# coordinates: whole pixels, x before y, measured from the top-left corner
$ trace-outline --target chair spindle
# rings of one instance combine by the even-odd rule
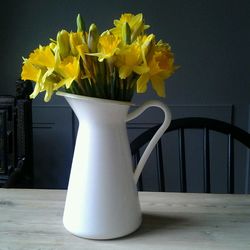
[[[187,192],[186,174],[186,167],[185,150],[185,145],[184,130],[185,129],[181,128],[179,130],[178,128],[178,133],[179,149],[179,153],[180,171],[180,186],[181,192]]]
[[[204,164],[204,169],[203,173],[204,177],[203,179],[204,183],[204,192],[206,193],[210,193],[211,191],[210,171],[210,156],[209,139],[209,130],[206,126],[203,130],[203,154],[204,160],[203,158]]]
[[[158,177],[157,175],[158,180],[159,190],[161,192],[165,192],[165,177],[164,173],[163,160],[162,145],[161,138],[157,144],[156,150],[157,158],[157,171]]]
[[[230,193],[234,193],[234,145],[233,138],[231,134],[228,134],[228,162],[227,167],[228,165],[227,174],[228,176],[227,181],[227,192]]]

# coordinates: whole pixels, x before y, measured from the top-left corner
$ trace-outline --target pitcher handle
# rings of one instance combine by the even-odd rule
[[[161,109],[164,113],[164,120],[162,124],[157,131],[148,144],[148,145],[144,151],[143,155],[142,155],[136,168],[134,174],[134,180],[136,184],[144,167],[146,162],[155,146],[170,124],[171,120],[171,113],[169,109],[166,105],[159,101],[153,100],[145,102],[142,106],[141,106],[134,111],[128,114],[127,118],[127,122],[137,117],[141,114],[147,109],[151,107],[157,107]]]

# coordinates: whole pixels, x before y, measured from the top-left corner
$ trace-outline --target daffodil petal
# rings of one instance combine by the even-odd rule
[[[66,88],[69,88],[74,80],[76,79],[73,78],[67,78],[69,79],[65,79],[65,84]]]
[[[41,69],[40,69],[36,67],[32,64],[31,64],[29,60],[26,60],[24,63],[23,68],[22,66],[22,71],[21,76],[22,80],[30,80],[35,82],[39,81],[41,74]]]
[[[30,98],[33,99],[39,94],[41,87],[40,89],[40,85],[41,84],[37,83],[36,82],[35,87],[33,91],[30,95]]]
[[[49,69],[48,69],[46,73],[43,75],[42,79],[42,83],[44,83],[45,82],[47,77],[48,77],[53,73],[54,69],[55,68],[51,68]]]
[[[45,103],[46,102],[50,101],[51,98],[53,93],[53,88],[52,84],[48,84],[46,87],[46,91],[44,99]]]
[[[137,93],[142,93],[146,92],[147,88],[147,84],[149,80],[149,75],[147,74],[143,74],[138,78],[137,83]]]
[[[126,66],[121,66],[119,69],[119,77],[122,79],[126,79],[132,72],[131,68],[130,68]]]
[[[158,96],[163,97],[165,97],[165,84],[163,79],[157,76],[153,76],[155,77],[151,77],[151,81],[153,88],[156,92]]]
[[[30,54],[29,58],[30,62],[34,65],[42,66],[43,67],[47,67],[51,68],[54,67],[55,61],[54,56],[49,45],[44,47],[42,46],[38,46],[40,47]]]
[[[135,66],[133,69],[134,72],[140,75],[147,73],[149,71],[149,67],[143,65],[141,66]]]

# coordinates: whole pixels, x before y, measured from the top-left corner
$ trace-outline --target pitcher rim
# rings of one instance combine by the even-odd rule
[[[101,98],[87,96],[75,94],[69,93],[62,91],[58,91],[57,90],[56,95],[66,97],[68,97],[76,99],[92,101],[103,102],[116,104],[121,105],[130,106],[134,106],[134,104],[130,102],[114,100]]]

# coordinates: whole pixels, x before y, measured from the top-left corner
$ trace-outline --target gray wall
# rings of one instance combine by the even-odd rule
[[[227,121],[249,131],[250,127],[250,86],[249,81],[250,57],[250,2],[246,0],[178,0],[172,1],[148,0],[140,1],[128,0],[124,1],[108,0],[104,1],[90,0],[46,0],[40,1],[22,0],[24,1],[10,0],[1,5],[0,25],[1,29],[0,50],[1,59],[0,64],[1,75],[0,94],[15,94],[15,81],[20,75],[22,60],[22,56],[27,57],[29,52],[41,44],[46,44],[49,38],[55,38],[57,31],[63,28],[70,30],[75,30],[75,16],[80,12],[83,16],[87,24],[95,22],[101,31],[111,26],[113,19],[118,18],[122,12],[143,13],[147,23],[151,25],[151,31],[160,39],[166,40],[172,45],[172,49],[175,54],[176,63],[182,66],[175,75],[167,81],[167,98],[161,100],[172,107],[173,117],[182,117],[192,115],[200,115],[212,117]],[[72,114],[65,101],[60,98],[56,97],[48,104],[43,103],[42,96],[34,100],[34,138],[36,183],[37,187],[66,187],[72,153],[73,137],[75,125],[72,121]],[[236,192],[243,192],[249,187],[242,185],[243,181],[247,178],[247,164],[249,157],[245,151],[240,150],[236,167]],[[161,116],[156,112],[149,112],[145,117],[134,121],[146,127],[161,120]],[[147,94],[134,96],[134,102],[138,104],[149,98],[160,99],[149,89]],[[170,175],[167,181],[170,185],[170,190],[175,191],[175,187],[172,183],[175,168],[166,167]],[[149,166],[144,173],[148,182],[148,190],[154,190],[152,173],[147,173]],[[201,191],[198,184],[193,186],[191,182],[190,191]],[[131,131],[131,138],[144,129],[140,128],[135,131]],[[219,186],[217,192],[223,192],[223,187]],[[221,164],[215,163],[218,168],[222,168]]]

